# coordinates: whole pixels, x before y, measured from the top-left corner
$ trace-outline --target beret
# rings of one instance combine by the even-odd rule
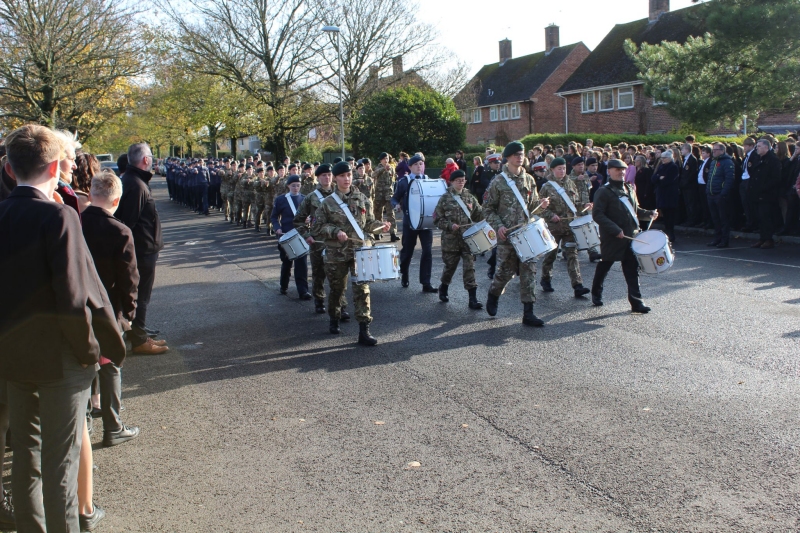
[[[246,168],[253,168],[253,164],[249,163],[246,166]]]
[[[420,155],[413,155],[409,160],[407,165],[412,166],[417,163],[421,161],[424,162],[425,160],[424,156]]]
[[[379,156],[379,158],[377,159],[381,160],[389,157],[389,154],[386,152],[382,152]]]
[[[272,171],[270,170],[274,171],[275,170],[273,166],[271,165],[267,166],[266,169],[268,171]]]
[[[336,157],[333,161],[334,165],[343,161],[344,160],[340,157]]]
[[[584,158],[579,156],[572,159],[571,164],[574,166],[585,162]]]
[[[288,167],[289,169],[296,168],[297,168],[297,165],[295,163],[291,163]]]
[[[450,177],[450,181],[461,178],[466,178],[466,173],[462,170],[459,169],[451,173]]]
[[[608,169],[609,168],[620,168],[625,169],[627,168],[627,164],[622,161],[618,159],[610,159],[607,164]]]
[[[588,166],[599,163],[598,162],[597,159],[594,157],[590,157],[586,159],[586,166]]]
[[[564,158],[560,157],[554,159],[553,160],[550,164],[550,168],[552,169],[558,166],[566,165],[566,162]]]
[[[346,159],[346,161],[350,162],[355,161],[355,158],[352,156],[348,156]]]
[[[293,183],[300,183],[301,181],[300,177],[297,175],[292,175],[287,178],[286,182],[285,182],[287,186]]]
[[[262,173],[264,172],[264,168],[265,167],[261,166],[256,169],[257,174],[258,173]]]
[[[502,156],[504,157],[508,157],[519,152],[524,152],[524,146],[520,141],[514,141],[507,144],[503,151]]]
[[[303,170],[308,170],[313,168],[314,167],[310,164],[308,163],[304,163],[302,167]]]
[[[356,164],[356,168],[362,168],[364,167],[364,163],[360,161]]]
[[[286,167],[284,164],[281,164],[277,165],[276,169],[284,169],[285,171]]]
[[[371,160],[368,158],[365,158],[361,159],[361,162],[365,164],[370,164],[371,166]]]
[[[332,169],[332,175],[337,176],[349,172],[352,170],[349,164],[341,160],[335,164]]]
[[[327,164],[321,164],[315,171],[315,176],[318,176],[325,173],[331,173],[331,166]]]

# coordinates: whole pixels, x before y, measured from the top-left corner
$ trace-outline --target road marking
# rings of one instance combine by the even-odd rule
[[[751,263],[768,265],[775,266],[779,266],[791,268],[800,269],[800,265],[793,265],[754,260],[728,257],[718,255],[714,255],[706,253],[686,252],[677,252],[680,253],[690,253],[696,256],[703,256],[728,260]]]

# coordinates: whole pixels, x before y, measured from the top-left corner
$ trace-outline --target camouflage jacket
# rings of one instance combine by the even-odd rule
[[[470,217],[467,216],[453,196],[457,194],[452,186],[440,198],[434,212],[434,220],[438,228],[442,230],[441,245],[442,251],[458,252],[467,247],[463,240],[462,234],[465,228],[462,227],[455,231],[451,230],[453,224],[464,226],[482,220],[483,214],[481,206],[476,199],[465,187],[459,195],[462,201],[470,212]]]
[[[272,186],[268,178],[258,178],[253,182],[254,196],[254,200],[256,204],[265,206],[269,190]]]
[[[325,244],[321,241],[325,238],[320,236],[312,230],[320,228],[315,228],[316,218],[316,212],[321,205],[323,200],[331,194],[333,189],[326,191],[319,186],[315,191],[307,195],[299,207],[293,222],[295,228],[301,236],[305,238],[310,235],[321,245]],[[322,201],[316,193],[317,189],[322,195],[323,199]]]
[[[585,174],[578,174],[573,170],[568,177],[570,181],[574,184],[576,190],[579,195],[579,203],[582,205],[590,202],[590,194],[591,184],[590,177],[584,173]]]
[[[286,185],[286,181],[287,177],[286,175],[280,179],[276,176],[275,180],[274,185],[273,197],[276,198],[280,195],[288,192],[288,188]]]
[[[581,215],[580,211],[584,204],[581,204],[578,191],[576,190],[574,182],[566,177],[561,181],[557,180],[552,174],[548,177],[548,181],[542,187],[539,195],[543,198],[550,198],[550,203],[548,208],[542,211],[541,215],[548,224],[548,228],[553,235],[568,235],[571,231],[568,224],[572,221],[565,219]],[[575,206],[578,211],[577,214],[573,212],[556,189],[556,186],[561,186]],[[550,220],[555,214],[560,218],[559,222],[555,223]]]
[[[391,166],[385,167],[379,164],[371,176],[374,183],[374,197],[376,200],[387,201],[391,200],[391,198],[394,192],[393,186],[395,181],[395,174],[394,170]]]
[[[353,185],[366,197],[371,200],[374,198],[374,181],[370,176],[365,174],[363,178],[354,176]]]
[[[327,260],[338,262],[347,262],[354,259],[354,250],[359,247],[372,245],[372,232],[383,226],[383,222],[374,220],[372,204],[364,195],[351,189],[347,194],[343,195],[337,190],[337,195],[348,207],[356,222],[362,229],[366,242],[362,243],[347,217],[332,195],[328,196],[317,210],[315,223],[311,230],[312,235],[319,235],[325,242]],[[339,231],[345,232],[351,238],[341,244],[336,237]]]
[[[237,187],[237,191],[240,190],[240,194],[242,201],[248,202],[247,201],[251,202],[254,200],[253,189],[253,182],[256,176],[250,176],[244,173],[239,180]]]
[[[306,196],[313,192],[317,187],[318,183],[315,176],[312,175],[307,177],[301,177],[301,185],[300,194],[306,195]]]
[[[492,181],[486,193],[483,208],[485,218],[496,232],[501,227],[509,228],[529,222],[521,205],[513,191],[506,181],[502,174],[498,174]],[[506,170],[506,175],[514,181],[521,196],[526,203],[529,214],[537,207],[539,198],[537,193],[534,179],[521,168],[520,174],[515,176]]]

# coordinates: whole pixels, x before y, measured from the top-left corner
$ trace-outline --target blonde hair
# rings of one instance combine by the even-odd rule
[[[122,185],[121,181],[114,172],[108,169],[104,169],[101,173],[93,177],[91,183],[91,192],[92,196],[105,198],[112,201],[122,196]]]
[[[77,134],[64,130],[52,130],[61,143],[64,153],[67,154],[71,152],[74,153],[83,146],[77,139]]]
[[[61,141],[51,129],[33,123],[21,127],[10,133],[5,139],[6,157],[18,181],[25,182],[36,177],[37,173],[42,171],[44,166],[61,159],[63,151]]]

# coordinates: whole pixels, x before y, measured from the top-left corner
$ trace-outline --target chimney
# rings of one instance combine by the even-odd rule
[[[559,27],[553,23],[545,28],[545,52],[547,56],[554,49],[560,47],[559,31]]]
[[[403,66],[403,56],[397,56],[392,59],[393,75],[398,76],[402,75],[404,71]]]
[[[501,66],[508,60],[512,59],[512,50],[511,41],[506,38],[499,42],[499,63]]]
[[[652,23],[658,20],[662,14],[670,12],[669,0],[649,0],[649,22]]]

